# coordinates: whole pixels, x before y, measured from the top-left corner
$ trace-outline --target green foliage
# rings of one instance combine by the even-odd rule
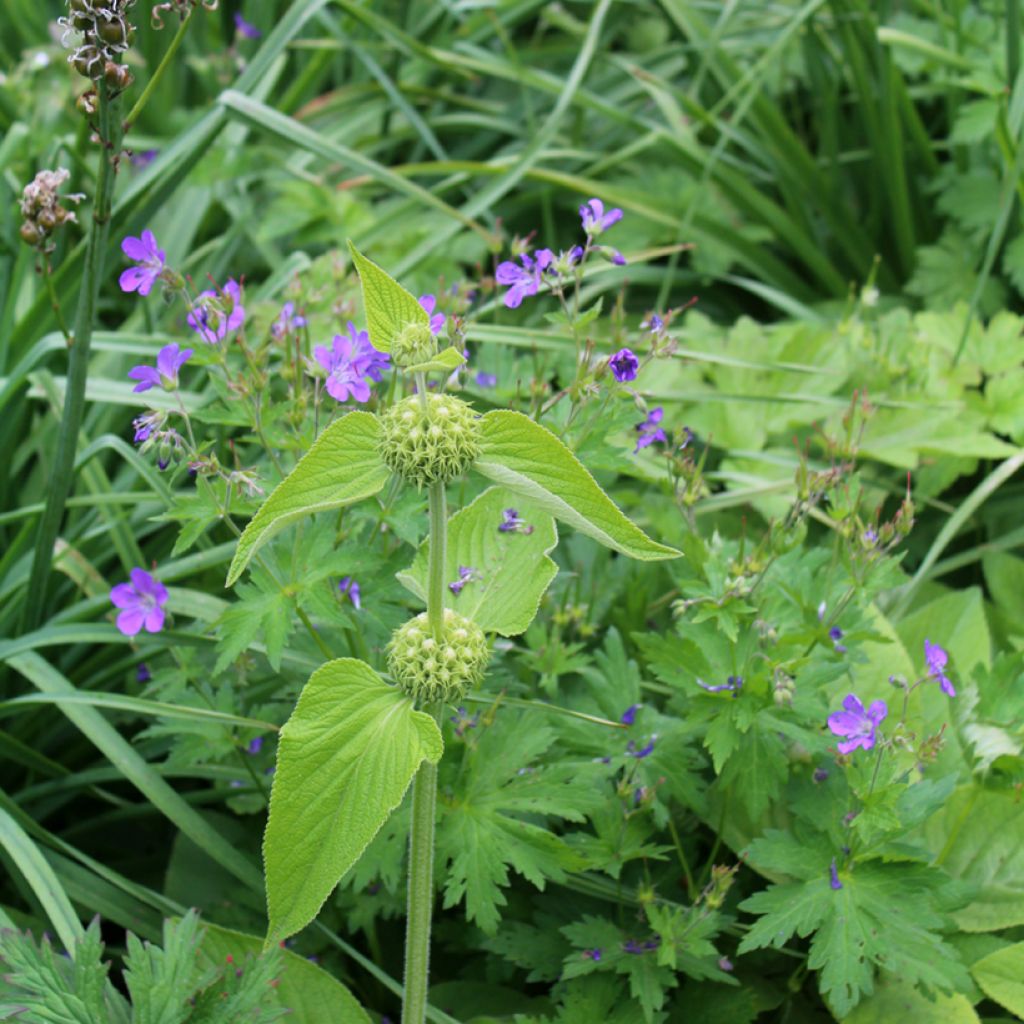
[[[313,919],[343,874],[352,866],[402,798],[422,760],[438,761],[444,746],[432,717],[413,709],[411,700],[387,685],[367,666],[352,659],[339,659],[322,666],[310,678],[281,734],[264,845],[269,923],[267,944],[277,942],[300,930]]]
[[[362,255],[350,241],[348,247],[359,277],[371,343],[381,352],[390,352],[404,329],[412,324],[427,329],[430,317],[414,296],[377,265]],[[422,360],[408,360],[402,365],[422,364]]]
[[[1024,941],[995,951],[971,965],[971,973],[980,986],[988,996],[1017,1017],[1024,1017]]]

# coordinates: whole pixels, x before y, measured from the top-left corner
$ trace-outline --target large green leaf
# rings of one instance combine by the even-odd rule
[[[555,435],[523,414],[505,410],[497,410],[486,414],[481,421],[482,452],[474,465],[478,471],[569,525],[621,553],[640,560],[655,560],[679,557],[681,552],[652,540],[623,514],[596,482],[591,474]]]
[[[1020,942],[998,950],[973,963],[971,972],[978,984],[987,995],[1019,1018],[1024,1019],[1024,942]]]
[[[289,950],[283,950],[281,975],[271,997],[281,1006],[291,1011],[287,1019],[292,1024],[319,1024],[333,1020],[339,1024],[370,1024],[370,1019],[348,988],[326,971],[307,959]],[[255,956],[259,954],[263,945],[262,938],[205,923],[205,933],[201,948],[215,964],[222,964],[229,955],[239,962],[248,954]]]
[[[964,995],[958,993],[950,995],[934,992],[929,998],[912,985],[895,979],[883,978],[872,995],[867,997],[849,1014],[842,1018],[842,1024],[876,1024],[893,1021],[907,1021],[913,1024],[979,1024],[979,1019],[970,1002]]]
[[[925,836],[940,865],[955,878],[967,883],[975,889],[973,903],[951,915],[962,932],[983,932],[1024,925],[1024,805],[1012,791],[990,790],[978,785],[960,787],[948,800],[941,811],[930,818],[925,827]]]
[[[326,664],[312,674],[280,736],[264,849],[269,918],[268,943],[284,939],[310,923],[343,874],[353,865],[402,799],[415,772],[425,759],[436,763],[444,749],[440,733],[431,715],[414,710],[410,699],[384,682],[370,667],[355,659],[339,659]]]
[[[417,299],[382,269],[364,256],[349,241],[349,249],[359,275],[370,338],[374,347],[383,352],[389,352],[396,337],[404,327],[412,323],[429,325],[430,317]]]
[[[446,587],[445,600],[447,605],[478,624],[484,630],[511,637],[525,631],[536,614],[541,598],[557,573],[557,566],[548,556],[559,540],[552,516],[520,500],[505,488],[490,488],[449,520],[445,570],[447,582],[459,580],[459,568],[470,567],[477,574],[455,595]],[[428,544],[424,540],[410,569],[398,574],[398,579],[422,600],[426,601],[428,566]],[[522,519],[533,531],[500,532],[498,528],[503,519],[503,510],[514,505]]]
[[[239,542],[225,585],[233,585],[261,545],[290,523],[317,512],[341,507],[369,497],[381,490],[390,474],[376,451],[380,428],[378,420],[369,413],[356,411],[347,414],[326,428],[310,449],[270,495],[247,526]]]

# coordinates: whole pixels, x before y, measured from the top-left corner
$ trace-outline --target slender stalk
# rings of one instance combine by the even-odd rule
[[[27,630],[37,628],[42,620],[55,543],[71,488],[77,443],[85,406],[85,394],[92,333],[96,315],[99,288],[104,274],[104,260],[108,237],[115,178],[114,164],[120,152],[121,134],[118,97],[111,98],[105,82],[98,82],[99,102],[99,171],[93,215],[87,244],[82,282],[69,358],[62,418],[50,477],[45,511],[40,521],[26,597],[23,624]]]
[[[424,1024],[427,1000],[433,891],[434,834],[436,810],[437,766],[424,760],[414,779],[407,902],[407,920],[402,1024]],[[429,545],[427,611],[430,627],[437,639],[443,630],[445,561],[447,522],[445,486],[440,481],[429,486]]]
[[[143,92],[125,120],[125,131],[135,123],[152,95],[167,69],[172,64],[175,55],[183,40],[188,26],[192,19],[192,12],[188,11],[182,21],[178,29],[160,63],[148,82]]]

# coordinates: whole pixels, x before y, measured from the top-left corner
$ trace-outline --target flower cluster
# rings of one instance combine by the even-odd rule
[[[19,232],[23,241],[45,253],[52,252],[54,247],[50,240],[53,232],[66,224],[76,222],[76,214],[61,205],[62,200],[77,203],[84,199],[84,194],[76,193],[60,196],[57,189],[70,178],[70,172],[63,167],[56,170],[40,170],[32,181],[24,187],[19,205],[23,221]]]
[[[378,382],[382,379],[382,373],[390,364],[390,356],[377,350],[371,343],[367,331],[357,331],[353,323],[348,321],[348,335],[334,335],[331,349],[319,345],[314,348],[314,358],[326,374],[326,390],[337,402],[344,402],[351,398],[360,403],[368,401],[370,397],[370,387],[367,379]]]
[[[656,442],[667,442],[667,437],[664,430],[660,425],[663,418],[663,407],[656,407],[650,411],[644,421],[636,425],[635,429],[638,435],[634,454]]]
[[[221,290],[205,290],[199,294],[191,312],[187,315],[187,324],[208,344],[214,345],[225,339],[228,333],[236,330],[242,326],[245,320],[245,310],[242,304],[241,288],[238,282],[230,278]]]
[[[503,516],[502,521],[497,528],[499,532],[506,533],[515,533],[532,534],[534,527],[520,518],[517,508],[508,508],[503,511]]]

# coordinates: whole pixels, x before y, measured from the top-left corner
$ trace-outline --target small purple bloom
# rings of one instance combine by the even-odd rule
[[[657,314],[652,312],[645,320],[641,322],[641,328],[647,330],[651,333],[659,333],[664,329],[665,325],[664,320]]]
[[[730,960],[724,956],[718,960],[718,968],[724,972],[731,972],[734,970],[734,966]]]
[[[589,959],[595,962],[600,962],[602,958],[602,950],[596,946],[595,948],[583,951],[583,956],[585,959]]]
[[[820,767],[815,769],[812,777],[814,782],[820,784],[826,781],[829,776],[828,770]]]
[[[682,429],[683,435],[683,439],[677,450],[681,451],[686,449],[695,439],[695,434],[689,427],[684,425]]]
[[[659,425],[663,417],[663,410],[660,406],[652,409],[645,420],[641,423],[636,425],[635,429],[639,434],[634,454],[642,449],[656,442],[665,442],[667,438],[664,431]]]
[[[503,300],[507,308],[518,308],[524,297],[536,295],[540,286],[542,274],[555,259],[553,252],[548,249],[540,249],[531,257],[524,252],[520,257],[521,266],[511,261],[502,262],[497,268],[495,278],[498,283],[510,287]]]
[[[527,534],[532,534],[534,527],[523,520],[519,517],[518,512],[515,508],[508,508],[503,511],[503,521],[498,527],[499,532],[507,533],[516,532]]]
[[[342,595],[347,595],[350,600],[357,611],[361,610],[361,593],[359,584],[350,576],[345,576],[339,583],[339,590]]]
[[[241,327],[245,320],[245,311],[241,303],[241,290],[237,281],[230,279],[219,293],[214,290],[206,290],[199,294],[193,309],[186,318],[189,326],[209,344],[216,344],[224,339],[228,333]]]
[[[636,716],[643,704],[637,704],[630,705],[622,715],[620,719],[621,724],[632,726],[635,722]]]
[[[258,755],[262,748],[264,740],[262,736],[257,736],[248,743],[246,750],[251,755]]]
[[[836,859],[832,858],[829,871],[830,871],[830,887],[834,890],[841,890],[843,886],[842,882],[839,880],[837,868]]]
[[[627,264],[627,260],[619,250],[611,250],[610,260],[615,265],[621,266]]]
[[[628,348],[622,348],[609,359],[609,365],[616,380],[621,383],[632,381],[636,378],[639,367],[639,361],[635,354]]]
[[[120,288],[127,293],[137,291],[142,296],[148,295],[164,269],[166,261],[165,251],[160,249],[152,232],[146,228],[139,238],[129,236],[124,239],[121,246],[125,255],[138,264],[123,271],[119,279]]]
[[[443,327],[445,322],[445,316],[441,313],[434,314],[434,309],[436,305],[436,297],[430,293],[419,297],[418,301],[421,306],[430,316],[429,326],[432,334],[437,335]]]
[[[161,387],[171,390],[178,388],[178,373],[181,368],[193,355],[193,349],[180,349],[179,345],[174,343],[161,348],[157,356],[155,368],[144,365],[133,367],[128,374],[129,378],[140,382],[133,389],[134,394],[144,392],[153,387]]]
[[[168,601],[168,592],[162,583],[140,568],[133,568],[130,573],[130,583],[119,584],[111,590],[110,599],[116,608],[121,609],[116,620],[117,629],[125,636],[136,636],[143,628],[150,633],[156,633],[162,630],[165,620],[163,605]]]
[[[925,660],[930,675],[938,681],[942,691],[952,698],[956,697],[956,691],[953,684],[944,671],[948,658],[947,652],[937,644],[932,644],[927,638],[924,642]]]
[[[647,743],[642,748],[637,749],[635,742],[631,740],[627,743],[626,755],[639,759],[647,758],[654,750],[657,738],[657,734],[652,734]]]
[[[148,149],[138,153],[133,153],[130,158],[131,165],[139,169],[144,168],[154,161],[159,154],[159,149]]]
[[[459,706],[456,715],[450,716],[449,720],[453,723],[455,727],[454,731],[456,736],[460,738],[468,731],[474,728],[478,725],[480,716],[479,712],[470,717],[464,706]]]
[[[837,626],[833,626],[829,631],[829,638],[833,641],[834,649],[837,653],[842,654],[847,652],[847,647],[840,642],[844,634],[842,629]]]
[[[390,356],[378,350],[370,343],[368,331],[356,331],[354,324],[348,322],[349,335],[334,335],[332,349],[321,346],[314,347],[314,358],[327,374],[326,387],[329,394],[341,403],[351,397],[361,403],[370,400],[370,388],[365,378],[380,382],[382,370],[390,365]]]
[[[139,684],[144,684],[150,681],[152,677],[147,665],[143,662],[140,662],[137,667],[136,672],[136,679]]]
[[[132,425],[134,429],[134,442],[138,444],[147,441],[151,436],[153,431],[161,428],[165,419],[165,414],[157,411],[150,411],[134,419]]]
[[[744,682],[743,677],[730,675],[724,684],[709,685],[699,678],[696,679],[697,685],[707,692],[712,693],[731,692],[734,697],[738,696],[742,688]]]
[[[471,582],[481,578],[477,570],[471,567],[464,566],[460,566],[458,572],[458,579],[448,584],[449,589],[453,595],[458,596],[466,585]]]
[[[836,712],[828,717],[828,726],[834,735],[845,738],[836,745],[841,754],[849,754],[859,746],[868,751],[875,746],[877,728],[887,716],[888,712],[887,704],[881,700],[873,702],[866,711],[860,700],[854,694],[850,694],[843,700],[843,711]]]
[[[869,527],[863,534],[863,538],[866,543],[872,546],[878,545],[879,535],[875,529]]]
[[[280,314],[271,327],[271,332],[274,337],[279,338],[294,332],[303,327],[307,326],[307,319],[303,316],[296,314],[294,302],[288,301],[283,306]]]
[[[484,372],[485,371],[478,371],[474,379],[478,387],[485,388],[492,388],[496,386],[498,380],[497,375]]]
[[[262,34],[260,30],[246,20],[239,11],[234,13],[234,21],[239,34],[246,38],[251,39],[260,38]]]
[[[603,201],[592,197],[588,202],[579,208],[583,230],[589,237],[597,235],[606,230],[623,218],[623,212],[619,207],[605,212]]]

